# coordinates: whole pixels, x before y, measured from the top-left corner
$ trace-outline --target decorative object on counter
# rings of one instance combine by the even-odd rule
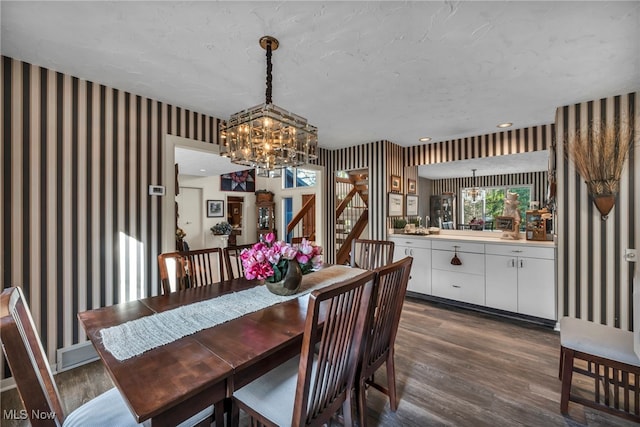
[[[224,200],[207,200],[206,203],[207,209],[206,211],[207,217],[224,217]]]
[[[462,262],[460,258],[458,257],[457,250],[459,246],[455,245],[454,246],[454,255],[450,262],[452,265],[456,265],[457,266],[462,265]]]
[[[507,193],[504,203],[503,215],[496,218],[503,223],[497,228],[503,230],[501,238],[508,240],[517,240],[520,238],[519,231],[519,227],[521,220],[518,205],[519,207],[518,193],[508,192]],[[507,218],[512,218],[511,227],[509,227]]]
[[[239,112],[232,115],[222,130],[222,137],[226,139],[225,150],[222,155],[229,157],[232,162],[259,169],[261,173],[272,170],[304,165],[310,161],[317,158],[317,128],[307,123],[306,119],[283,109],[272,103],[272,65],[271,60],[272,54],[279,46],[278,40],[270,36],[263,36],[259,41],[261,47],[266,50],[267,71],[266,80],[266,97],[264,104],[258,105]]]
[[[410,194],[416,194],[417,192],[416,180],[412,179],[408,179],[407,182],[407,193]]]
[[[215,235],[227,235],[231,234],[232,230],[232,226],[227,222],[220,222],[211,227],[211,232]]]
[[[255,169],[249,169],[247,170],[239,171],[221,175],[221,191],[251,192],[255,190]]]
[[[401,194],[389,192],[388,195],[388,216],[392,217],[393,216],[403,216],[403,195]]]
[[[416,195],[407,195],[406,198],[406,213],[404,213],[408,216],[414,216],[418,215],[418,196]]]
[[[545,208],[538,210],[530,210],[526,211],[525,234],[527,240],[546,241],[548,233],[548,222],[550,223],[552,216],[550,212]]]
[[[244,274],[247,279],[265,280],[268,289],[273,293],[279,295],[292,295],[298,291],[303,275],[319,269],[322,265],[322,247],[313,245],[304,238],[299,245],[292,245],[282,241],[275,241],[274,233],[269,233],[264,236],[264,241],[255,244],[249,249],[244,249],[240,255],[244,269]]]
[[[618,126],[609,123],[591,122],[585,131],[576,130],[575,134],[569,138],[565,152],[574,165],[579,174],[585,181],[588,191],[601,215],[602,220],[606,220],[615,203],[616,196],[619,190],[619,184],[624,165],[632,143],[630,128],[628,121],[622,120]]]
[[[470,220],[469,224],[471,229],[474,230],[483,230],[484,226],[484,220],[481,218],[479,218],[474,217]]]
[[[440,233],[440,228],[438,227],[428,227],[428,229],[427,229],[429,234],[433,234],[436,235]]]
[[[465,190],[464,197],[472,203],[476,203],[484,199],[484,190],[480,189],[477,185],[476,174],[476,169],[472,169],[472,175],[473,173],[472,182],[472,187]]]

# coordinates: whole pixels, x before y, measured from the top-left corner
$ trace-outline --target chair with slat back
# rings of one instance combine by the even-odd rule
[[[243,249],[251,248],[254,244],[245,244],[241,245],[229,246],[224,249],[224,257],[227,279],[231,280],[232,279],[242,277],[244,274],[244,270],[240,255]]]
[[[353,239],[351,248],[350,265],[354,267],[371,270],[379,268],[392,263],[394,251],[394,242],[390,241],[359,239]]]
[[[219,282],[224,280],[224,272],[222,248],[209,248],[205,249],[159,254],[158,258],[160,277],[164,294],[177,290],[207,285]]]
[[[311,292],[309,299],[301,355],[293,358],[233,393],[232,425],[238,426],[240,408],[251,417],[252,425],[277,426],[281,425],[304,426],[318,426],[328,422],[339,409],[343,409],[344,425],[353,426],[351,399],[364,331],[371,312],[370,298],[376,298],[373,294],[375,273],[371,271],[359,275],[354,278]],[[319,341],[318,354],[314,355],[315,344]],[[318,323],[323,320],[324,327],[320,328]]]
[[[369,334],[365,336],[364,348],[359,369],[358,380],[356,384],[356,393],[360,418],[360,425],[364,427],[366,423],[366,402],[365,387],[369,385],[381,391],[389,396],[391,410],[395,412],[397,408],[397,401],[395,381],[394,352],[394,345],[405,295],[413,258],[408,257],[376,270],[378,274],[374,315],[372,316]],[[387,378],[387,388],[374,381],[374,373],[384,364],[386,364]]]
[[[0,334],[3,350],[28,418],[32,426],[63,426],[68,427],[77,426],[82,427],[90,425],[97,426],[117,426],[122,427],[147,425],[137,423],[119,391],[113,388],[89,401],[65,416],[62,402],[28,306],[20,288],[11,287],[4,290],[0,296]],[[189,426],[204,422],[211,423],[214,406],[210,406],[179,425]]]

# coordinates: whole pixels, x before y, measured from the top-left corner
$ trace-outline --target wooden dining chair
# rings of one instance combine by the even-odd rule
[[[245,244],[241,245],[229,246],[223,249],[225,265],[226,272],[226,276],[228,280],[241,277],[244,275],[244,268],[240,256],[242,250],[251,248],[254,244]]]
[[[395,412],[397,408],[397,398],[395,380],[394,353],[394,345],[405,295],[413,258],[408,257],[388,265],[377,270],[375,307],[368,332],[365,336],[364,349],[359,367],[358,379],[356,383],[356,393],[361,427],[366,426],[366,385],[371,386],[381,391],[389,396],[391,410]],[[375,382],[374,373],[384,364],[386,364],[387,378],[387,388]]]
[[[166,253],[158,255],[160,278],[164,295],[173,291],[212,284],[224,280],[224,272],[222,248],[209,248],[196,250]]]
[[[113,388],[84,404],[65,417],[64,407],[47,358],[34,325],[30,311],[21,289],[17,287],[9,287],[0,294],[0,335],[4,354],[17,388],[26,413],[32,426],[78,426],[97,425],[126,427],[144,425],[137,423],[118,390]],[[212,417],[213,405],[191,418],[181,425],[193,425]]]
[[[375,272],[365,272],[353,278],[312,292],[309,297],[301,355],[293,358],[233,393],[232,414],[232,425],[237,426],[239,422],[239,409],[245,411],[251,418],[252,425],[281,426],[317,426],[326,423],[342,407],[345,426],[352,426],[352,395],[363,335],[369,313],[375,276]],[[318,354],[314,355],[315,342],[319,342]],[[319,327],[322,320],[323,326]]]
[[[394,242],[390,241],[361,239],[353,239],[351,249],[350,263],[351,267],[356,267],[364,269],[373,270],[392,263],[394,251]]]

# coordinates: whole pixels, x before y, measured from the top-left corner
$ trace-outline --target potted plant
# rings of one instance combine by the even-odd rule
[[[232,231],[232,226],[227,222],[220,222],[211,227],[211,232],[215,235],[230,235]]]

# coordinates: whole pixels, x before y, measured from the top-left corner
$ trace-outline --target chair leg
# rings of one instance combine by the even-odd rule
[[[574,359],[574,350],[562,347],[561,349],[562,371],[562,381],[561,398],[560,409],[562,414],[566,415],[568,412],[568,405],[570,398]]]
[[[559,363],[559,370],[558,379],[561,380],[562,380],[563,365],[564,361],[563,359],[564,353],[563,354],[563,349],[561,346],[560,350]]]
[[[390,408],[392,412],[396,412],[397,410],[396,380],[395,377],[394,355],[393,351],[389,351],[387,358],[386,364],[387,374],[388,390],[388,394],[390,402]]]
[[[366,384],[365,379],[362,379],[357,382],[356,389],[356,394],[358,409],[358,416],[360,427],[366,427],[367,421],[367,415],[366,392]]]
[[[353,417],[352,410],[353,410],[351,402],[351,396],[350,398],[351,393],[348,392],[345,401],[344,401],[342,406],[343,410],[343,414],[344,426],[347,427],[353,427]]]
[[[224,400],[215,403],[214,407],[214,411],[215,421],[216,427],[220,426],[224,426],[224,415],[225,411],[224,406]]]
[[[231,398],[231,406],[229,420],[230,427],[238,427],[239,425],[239,411],[240,411],[239,407],[234,399],[235,398]]]

